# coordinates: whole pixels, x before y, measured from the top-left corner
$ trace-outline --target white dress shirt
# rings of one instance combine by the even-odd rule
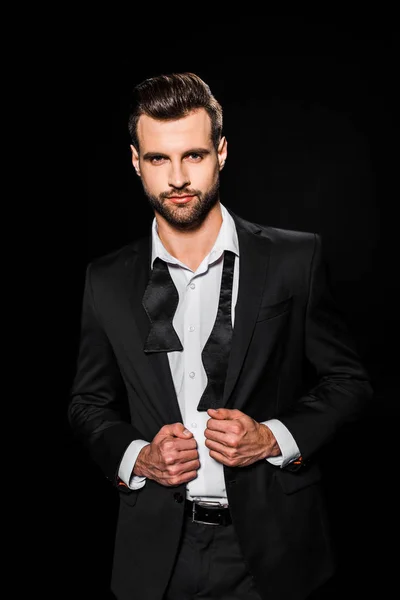
[[[216,501],[227,504],[223,465],[210,457],[208,449],[205,445],[204,433],[209,416],[207,412],[200,412],[196,409],[207,383],[207,378],[201,358],[201,352],[212,330],[218,309],[223,263],[223,250],[231,250],[235,255],[234,273],[232,295],[232,324],[234,328],[235,310],[238,290],[239,274],[239,244],[234,220],[224,206],[221,205],[223,221],[213,248],[194,272],[187,266],[167,252],[158,235],[155,217],[152,226],[152,266],[156,256],[167,262],[170,274],[179,294],[179,301],[173,321],[173,325],[185,350],[169,352],[168,358],[178,402],[185,427],[192,432],[197,443],[200,465],[195,479],[189,482],[186,487],[186,498]],[[266,458],[274,465],[283,467],[300,455],[298,447],[289,431],[278,419],[273,419],[264,422],[272,431],[281,449],[281,456]],[[132,475],[133,467],[140,450],[150,442],[142,440],[134,440],[127,449],[120,464],[119,475],[122,481],[132,489],[144,487],[146,478]]]

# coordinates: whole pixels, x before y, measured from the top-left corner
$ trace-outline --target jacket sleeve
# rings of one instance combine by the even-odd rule
[[[102,326],[100,318],[96,310],[91,283],[91,264],[86,271],[82,308],[80,338],[76,369],[71,391],[71,398],[68,407],[68,420],[75,435],[87,448],[91,457],[98,465],[106,477],[115,484],[118,485],[118,468],[125,450],[134,439],[141,439],[141,435],[130,423],[128,403],[125,386],[112,347]]]
[[[305,336],[304,343],[306,359],[315,374],[316,384],[303,395],[285,414],[279,415],[280,419],[293,435],[301,452],[303,466],[312,454],[334,439],[342,426],[357,421],[373,396],[373,392],[368,375],[361,361],[346,323],[337,306],[329,289],[326,267],[323,257],[320,237],[316,233],[313,256],[310,267],[309,287],[305,321]]]

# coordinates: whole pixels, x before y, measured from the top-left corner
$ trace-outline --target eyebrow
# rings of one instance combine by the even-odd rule
[[[183,156],[187,156],[191,154],[198,154],[203,156],[208,155],[210,154],[210,150],[203,148],[192,148],[183,153]],[[169,159],[168,155],[165,154],[161,152],[148,152],[143,155],[143,160],[151,160],[152,158],[159,157]]]

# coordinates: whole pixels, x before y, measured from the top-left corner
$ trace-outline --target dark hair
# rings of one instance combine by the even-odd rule
[[[128,128],[133,146],[139,151],[139,145],[137,133],[137,125],[139,117],[144,114],[154,119],[161,120],[170,120],[182,118],[195,109],[204,108],[210,116],[211,122],[211,133],[213,145],[217,148],[221,137],[223,120],[222,107],[213,95],[209,87],[200,77],[193,73],[186,72],[184,73],[175,73],[148,78],[135,87],[132,94],[132,100],[128,122]]]

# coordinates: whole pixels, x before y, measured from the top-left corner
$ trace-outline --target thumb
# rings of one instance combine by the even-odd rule
[[[207,410],[208,415],[212,418],[215,419],[220,419],[220,420],[233,418],[229,415],[232,411],[224,408],[214,409],[211,408]]]
[[[242,412],[236,409],[218,408],[220,409],[208,409],[207,412],[209,416],[215,419],[222,419],[220,420],[227,419],[225,420],[239,419],[243,414]]]
[[[184,423],[176,423],[165,426],[167,427],[169,431],[169,435],[170,435],[181,438],[188,438],[193,436],[193,435],[188,429],[187,430],[183,424]]]

